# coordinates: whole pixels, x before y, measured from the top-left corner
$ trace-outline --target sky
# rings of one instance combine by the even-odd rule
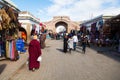
[[[72,21],[78,21],[89,20],[98,16],[103,15],[116,15],[120,14],[120,0],[11,0],[17,7],[19,9],[22,11],[27,11],[34,15],[35,16],[40,19],[41,22],[49,21],[52,20],[53,16],[69,16]]]

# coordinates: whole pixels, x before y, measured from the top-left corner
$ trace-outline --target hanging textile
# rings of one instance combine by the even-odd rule
[[[11,43],[12,47],[11,56],[11,60],[15,60],[15,42],[14,39]]]
[[[0,57],[6,56],[5,55],[5,44],[3,43],[6,43],[1,41],[0,44]]]
[[[95,34],[96,30],[97,30],[96,25],[96,23],[93,23],[91,26],[91,32]]]
[[[22,40],[23,38],[25,42],[27,38],[27,37],[25,32],[21,32],[22,38]]]
[[[14,60],[14,51],[13,40],[11,43],[12,50],[11,48],[11,60]]]
[[[2,56],[2,52],[1,47],[2,46],[0,41],[0,58]]]
[[[14,41],[14,60],[18,60],[20,57],[16,48],[16,41]]]
[[[12,42],[10,40],[9,45],[9,49],[10,53],[9,51],[10,55],[9,53],[10,57],[11,60],[12,56]]]
[[[6,41],[6,58],[10,58],[9,53],[9,41]]]
[[[10,22],[10,20],[11,20],[9,16],[6,12],[4,8],[2,8],[1,10],[0,8],[0,12],[2,17],[2,27],[5,29],[10,27],[8,26]]]
[[[9,16],[10,16],[11,20],[11,22],[15,22],[17,19],[12,8],[10,6],[7,11],[6,11]]]

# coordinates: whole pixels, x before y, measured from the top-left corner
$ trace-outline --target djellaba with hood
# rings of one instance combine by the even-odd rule
[[[39,41],[37,39],[37,35],[34,35],[32,40],[30,41],[28,50],[29,52],[29,70],[35,71],[33,70],[38,69],[39,69],[40,65],[40,62],[37,61],[37,58],[42,55],[41,48]]]

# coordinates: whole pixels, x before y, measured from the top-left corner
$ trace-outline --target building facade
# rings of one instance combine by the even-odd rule
[[[55,33],[59,32],[57,31],[58,27],[63,26],[61,27],[65,27],[60,31],[63,31],[64,33],[64,31],[68,33],[72,30],[79,30],[80,28],[79,23],[80,25],[80,22],[69,20],[71,19],[67,16],[54,16],[52,20],[47,22],[42,22],[46,25],[46,29],[51,31]],[[59,29],[61,29],[60,27]]]
[[[37,31],[38,34],[40,32],[40,20],[31,14],[32,14],[26,11],[23,11],[19,13],[19,16],[18,19],[19,19],[19,22],[21,24],[21,26],[23,29],[20,30],[25,31],[26,34],[27,35],[27,38],[29,40],[31,34],[32,29],[35,28],[35,30]],[[23,30],[24,29],[24,30]]]
[[[110,18],[114,16],[109,15],[111,16],[107,15],[101,15],[99,16],[98,16],[92,19],[85,21],[81,24],[81,26],[85,26],[88,30],[92,30],[91,29],[92,24],[96,24],[95,25],[98,29],[100,26],[104,26],[102,25],[104,24],[106,20],[110,19]]]
[[[106,21],[112,17],[114,16],[103,15],[99,15],[101,16],[98,16],[90,20],[86,21],[81,24],[81,29],[84,29],[80,31],[84,32],[82,33],[86,35],[86,34],[89,35],[89,38],[92,43],[97,43],[99,39],[100,41],[100,43],[104,45],[105,45],[106,38],[107,39],[108,39],[110,35],[110,31],[111,31],[107,24],[106,25]]]

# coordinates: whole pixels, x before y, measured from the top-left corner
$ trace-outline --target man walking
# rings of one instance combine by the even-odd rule
[[[86,51],[86,49],[87,37],[83,37],[82,42],[82,50],[84,54]]]
[[[76,49],[76,44],[78,43],[78,39],[76,33],[73,37],[73,47],[75,51]]]

